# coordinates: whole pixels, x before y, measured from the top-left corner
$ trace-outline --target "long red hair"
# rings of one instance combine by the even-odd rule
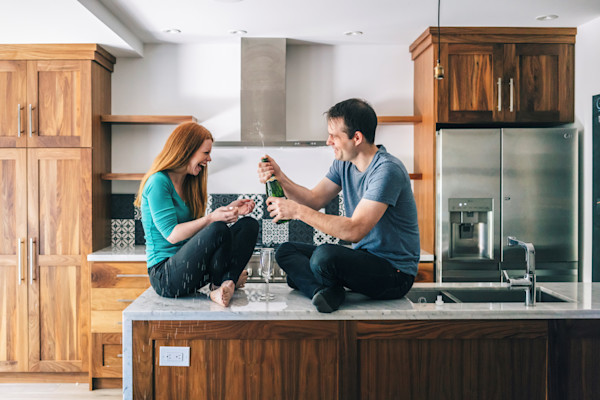
[[[155,173],[162,171],[179,169],[186,166],[194,153],[198,150],[205,140],[209,140],[214,141],[212,134],[204,127],[194,122],[190,122],[181,124],[175,128],[167,140],[162,150],[155,159],[148,172],[144,175],[137,193],[134,203],[137,207],[141,207],[141,201],[144,187],[149,177]],[[205,166],[197,176],[187,174],[183,182],[183,199],[189,207],[193,218],[199,218],[205,215],[207,199],[207,169]]]

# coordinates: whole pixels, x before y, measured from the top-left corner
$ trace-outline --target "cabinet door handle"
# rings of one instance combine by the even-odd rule
[[[22,105],[20,104],[18,104],[18,108],[17,112],[18,118],[17,117],[18,127],[18,136],[20,139],[22,131],[21,126],[21,110],[24,108],[20,106]]]
[[[18,241],[18,284],[21,285],[23,279],[22,262],[22,249],[23,239],[19,238]]]
[[[502,111],[502,102],[501,91],[502,87],[501,86],[502,82],[502,78],[499,77],[497,81],[498,91],[498,104],[497,109],[499,112]]]
[[[29,132],[29,137],[32,137],[32,133],[34,132],[32,124],[33,117],[32,116],[32,111],[34,107],[31,105],[33,104],[29,104],[28,109],[28,114]]]
[[[511,78],[509,82],[510,88],[510,106],[509,111],[512,112],[513,112],[513,99],[514,85],[513,78]]]
[[[32,237],[29,240],[29,268],[30,280],[30,284],[33,284],[33,282],[36,278],[34,276],[34,269],[35,271],[34,264],[34,245],[35,241]]]
[[[133,299],[117,299],[117,302],[123,302],[130,303],[134,301]]]

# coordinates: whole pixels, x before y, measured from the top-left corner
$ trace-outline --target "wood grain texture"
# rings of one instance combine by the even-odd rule
[[[543,320],[485,321],[395,321],[372,320],[360,321],[133,321],[134,398],[209,399],[241,398],[258,399],[266,398],[387,399],[516,399],[593,398],[596,367],[600,353],[598,321],[568,321],[567,325]],[[160,367],[157,360],[161,346],[190,346],[190,368]],[[584,394],[570,397],[552,397],[551,388],[561,388]],[[563,383],[549,382],[553,379],[563,379]],[[565,371],[565,364],[574,369]]]
[[[122,378],[122,337],[120,333],[92,333],[92,353],[98,357],[92,357],[92,366],[90,370],[90,375],[95,378]]]
[[[142,288],[147,289],[150,285],[148,275],[147,264],[144,262],[93,262],[91,268],[91,284],[92,288]]]
[[[110,124],[101,124],[100,115],[110,112],[111,108],[111,73],[94,62],[92,68],[92,148],[92,168],[91,183],[92,187],[91,204],[91,210],[93,221],[91,229],[92,236],[91,251],[96,251],[109,246],[111,242],[110,231],[110,205],[111,183],[101,179],[101,174],[109,172],[111,168],[111,133],[112,129]]]
[[[549,400],[580,400],[597,398],[600,391],[600,381],[598,377],[598,365],[600,365],[600,320],[569,320],[567,321],[549,321],[550,339],[548,348],[549,360],[549,383],[550,387]]]
[[[27,83],[28,103],[33,106],[32,117],[33,123],[31,136],[27,135],[28,147],[91,147],[91,100],[90,95],[91,89],[90,62],[82,61],[29,61],[27,65]]]
[[[28,180],[29,184],[28,203],[28,236],[34,239],[33,260],[33,274],[29,288],[29,370],[43,372],[72,371],[83,371],[87,369],[87,326],[81,316],[84,295],[82,291],[86,286],[82,281],[82,272],[80,201],[80,197],[84,184],[83,176],[85,168],[82,164],[83,152],[90,151],[85,149],[28,149]],[[71,265],[62,263],[55,265],[37,262],[45,257],[55,257],[60,260],[77,261]]]
[[[461,340],[388,339],[359,341],[359,358],[368,368],[361,368],[360,381],[361,399],[401,399],[430,400],[445,399],[546,399],[546,393],[546,358],[546,340],[511,339],[497,340],[481,339]]]
[[[506,109],[504,119],[509,121],[528,122],[573,122],[574,96],[573,98],[574,77],[572,73],[574,62],[572,55],[573,45],[561,44],[511,44],[504,46],[505,79],[514,78],[514,113]]]
[[[103,48],[96,44],[19,44],[15,45],[11,44],[2,44],[0,47],[0,60],[94,60],[112,73],[116,58]]]
[[[25,206],[27,193],[26,178],[26,149],[0,149],[0,176],[1,182],[0,203],[0,314],[3,318],[0,324],[0,372],[9,372],[28,371],[28,344],[27,340],[28,332],[27,305],[27,210]],[[21,245],[21,261],[19,265],[19,241]],[[18,279],[21,272],[21,280]]]
[[[387,124],[413,124],[421,122],[422,118],[419,116],[378,116],[377,118],[378,124],[386,125]]]
[[[428,263],[419,263],[418,270],[417,274],[415,278],[415,282],[434,282],[434,265],[433,261]]]
[[[421,246],[423,250],[434,254],[435,205],[435,116],[437,112],[437,106],[434,102],[434,97],[437,89],[434,84],[433,69],[434,45],[430,47],[414,61],[414,106],[415,114],[422,116],[422,122],[414,126],[414,170],[422,175],[422,179],[414,181],[414,193],[417,209]]]
[[[118,333],[122,332],[122,311],[102,311],[92,310],[90,314],[91,318],[91,333]],[[94,354],[93,356],[95,357],[98,355]]]
[[[147,289],[145,288],[95,288],[91,290],[91,309],[100,311],[107,310],[123,310],[140,295]]]
[[[239,398],[256,399],[269,398],[294,399],[298,398],[315,399],[339,399],[339,351],[338,338],[339,321],[234,321],[227,322],[212,321],[133,321],[134,379],[134,398],[220,399]],[[160,346],[190,346],[190,368],[160,367],[157,361]]]
[[[1,97],[0,104],[3,104],[0,108],[0,147],[22,147],[26,146],[27,139],[25,133],[26,124],[25,111],[27,105],[26,102],[26,77],[27,70],[25,61],[0,61],[0,89]],[[20,130],[19,127],[19,115],[20,117]]]
[[[101,116],[101,122],[105,123],[120,124],[180,124],[186,122],[197,122],[196,117],[187,115],[112,115],[106,114]]]
[[[8,231],[23,237],[23,283],[24,297],[16,306],[14,324],[25,327],[17,334],[0,328],[0,354],[18,341],[19,363],[14,360],[0,361],[0,370],[30,371],[87,371],[89,364],[90,331],[89,298],[90,272],[85,258],[95,246],[105,247],[110,237],[108,210],[110,183],[100,179],[100,174],[110,169],[110,126],[101,124],[99,116],[110,112],[110,72],[116,59],[98,45],[77,44],[73,45],[0,45],[0,134],[0,154],[4,154],[5,147],[32,147],[23,151],[22,161],[26,175],[19,179],[19,187],[26,191],[14,191],[19,207],[10,206],[0,194],[0,217],[6,217],[0,235]],[[0,248],[0,273],[7,271],[7,277],[19,272],[14,266],[17,250],[10,255],[3,255]],[[35,239],[32,262],[34,267],[29,275],[29,238]],[[32,136],[29,140],[28,104],[32,105]],[[1,170],[5,189],[15,185]],[[17,116],[21,115],[21,138],[18,138]],[[18,216],[18,223],[12,216],[16,210],[24,210],[23,216]],[[4,125],[15,127],[4,136]],[[16,240],[10,240],[6,245],[16,246]],[[23,104],[20,114],[17,104]],[[17,282],[16,276],[7,282]],[[79,151],[72,147],[86,147]]]

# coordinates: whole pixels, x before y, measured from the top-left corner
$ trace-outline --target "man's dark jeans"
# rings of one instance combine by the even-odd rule
[[[397,299],[402,297],[411,289],[415,277],[397,269],[388,261],[372,254],[365,250],[356,250],[339,245],[327,244],[316,246],[302,243],[288,242],[281,245],[276,254],[276,260],[280,267],[287,273],[290,286],[295,287],[304,293],[307,297],[312,298],[317,291],[326,287],[332,287],[338,285],[345,287],[374,299]]]

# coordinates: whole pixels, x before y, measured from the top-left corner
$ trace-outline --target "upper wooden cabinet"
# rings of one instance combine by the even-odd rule
[[[0,147],[92,147],[92,132],[94,96],[110,95],[110,91],[103,93],[99,92],[98,80],[94,78],[98,75],[97,69],[102,68],[111,72],[115,59],[97,45],[73,45],[70,53],[68,45],[0,45],[0,91],[7,94],[0,99]]]
[[[424,57],[431,66],[430,70],[423,68],[422,73],[431,75],[436,111],[436,122],[461,124],[478,123],[568,123],[574,121],[574,57],[575,29],[565,28],[542,29],[536,28],[441,28],[439,43],[436,28],[430,28],[411,45],[413,60]],[[441,51],[440,60],[445,69],[445,78],[439,81],[433,80],[433,68],[437,58],[438,44]],[[414,78],[429,80],[426,76],[420,77]]]

